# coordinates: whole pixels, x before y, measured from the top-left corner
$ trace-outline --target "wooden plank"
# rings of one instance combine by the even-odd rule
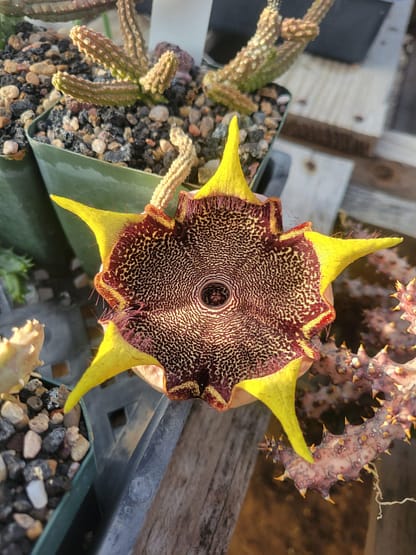
[[[279,83],[288,88],[294,97],[289,107],[289,114],[283,130],[284,134],[301,138],[341,150],[363,154],[371,153],[375,143],[384,130],[391,100],[391,94],[400,57],[403,38],[406,30],[414,0],[402,0],[394,3],[364,62],[359,65],[350,65],[317,57],[304,53],[291,69],[279,79]]]
[[[347,189],[354,165],[352,161],[320,152],[312,148],[308,148],[280,139],[275,141],[275,148],[291,156],[292,161],[287,182],[281,195],[283,210],[284,228],[287,229],[308,220],[312,221],[315,230],[328,234],[331,233],[337,213]]]
[[[416,538],[416,503],[410,502],[382,507],[382,519],[377,520],[379,508],[374,498],[370,512],[368,532],[365,551],[365,555],[411,555],[415,554]],[[416,444],[408,445],[397,441],[393,448],[391,457],[384,455],[377,465],[378,472],[380,476],[380,484],[384,501],[399,501],[411,497],[416,498],[416,474],[414,470],[416,463]]]
[[[376,145],[374,153],[377,157],[402,163],[411,166],[416,167],[416,136],[408,133],[404,133],[396,130],[386,130],[380,138]]]
[[[197,555],[202,554],[225,554],[247,489],[257,456],[256,445],[262,440],[270,414],[264,405],[257,403],[221,414],[202,403],[196,403],[193,407],[155,500],[152,505],[133,552],[138,555],[175,554]]]
[[[393,128],[408,133],[416,133],[416,107],[414,91],[414,85],[416,78],[416,52],[414,38],[413,39],[413,44],[410,45],[411,50],[408,56],[407,64],[404,69],[400,85],[400,91],[398,95],[397,102],[392,117],[391,124]]]
[[[367,188],[363,186],[351,183],[348,189],[341,208],[346,211],[351,216],[363,222],[373,225],[378,226],[411,236],[416,238],[416,202],[411,201],[393,196],[380,191]]]

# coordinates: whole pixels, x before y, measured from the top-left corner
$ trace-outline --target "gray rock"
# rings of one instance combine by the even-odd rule
[[[55,453],[59,448],[65,436],[65,427],[57,427],[45,436],[43,440],[42,446],[43,450],[49,453]]]

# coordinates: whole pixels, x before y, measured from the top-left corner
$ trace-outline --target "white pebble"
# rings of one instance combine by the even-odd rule
[[[15,154],[18,152],[19,146],[17,142],[10,140],[6,140],[3,145],[3,154],[6,155],[10,155]]]
[[[34,508],[39,509],[46,507],[48,501],[48,497],[46,491],[45,486],[43,481],[35,479],[30,482],[26,485],[26,493],[30,501]]]
[[[103,140],[99,139],[94,139],[91,144],[91,146],[92,150],[98,154],[103,154],[105,151],[107,147],[106,143]]]
[[[25,416],[25,413],[22,407],[16,403],[10,401],[6,401],[2,406],[1,411],[1,415],[6,419],[12,424],[17,425],[23,421]]]
[[[149,113],[149,118],[153,121],[160,122],[164,122],[168,120],[169,116],[169,111],[167,107],[161,105],[157,105],[152,108]]]
[[[30,420],[29,421],[29,428],[35,432],[39,434],[44,432],[48,429],[49,425],[49,419],[47,415],[43,413],[40,413]]]
[[[7,85],[0,88],[0,97],[10,100],[13,100],[19,97],[20,92],[17,86],[13,85]]]
[[[42,438],[35,432],[30,430],[25,433],[23,444],[23,457],[26,459],[31,459],[35,458],[40,451],[42,446]]]

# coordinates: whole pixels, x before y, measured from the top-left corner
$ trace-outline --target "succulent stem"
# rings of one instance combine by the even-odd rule
[[[170,134],[170,139],[173,145],[177,147],[179,151],[179,155],[172,163],[168,171],[156,188],[151,199],[150,204],[162,210],[165,210],[176,189],[185,182],[191,170],[196,157],[196,152],[192,140],[183,131],[180,127],[172,127]]]
[[[52,83],[57,89],[66,94],[69,94],[81,102],[86,102],[93,103],[97,105],[114,105],[125,106],[132,105],[141,95],[139,85],[125,81],[109,82],[93,82],[69,74],[65,72],[57,72],[52,79]]]
[[[47,21],[69,21],[94,16],[114,6],[117,0],[51,0],[47,1],[37,0],[0,0],[0,13],[10,16],[22,17],[25,16]]]

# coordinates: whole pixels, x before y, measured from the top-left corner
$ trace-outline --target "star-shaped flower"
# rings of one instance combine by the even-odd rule
[[[125,214],[91,208],[68,199],[53,197],[57,203],[81,217],[95,232],[102,260],[102,268],[95,278],[95,286],[110,307],[103,319],[105,334],[98,353],[67,401],[67,411],[90,389],[132,366],[148,381],[174,400],[200,397],[218,410],[224,410],[257,398],[266,404],[281,422],[295,450],[307,460],[312,460],[295,415],[294,401],[296,380],[319,356],[317,334],[335,318],[330,284],[350,262],[377,250],[401,243],[401,238],[369,239],[342,239],[329,237],[313,231],[309,222],[287,231],[282,230],[281,205],[278,198],[259,198],[248,188],[238,157],[239,132],[236,117],[230,124],[229,135],[221,164],[212,179],[197,192],[181,192],[174,219],[150,203],[142,214]]]

